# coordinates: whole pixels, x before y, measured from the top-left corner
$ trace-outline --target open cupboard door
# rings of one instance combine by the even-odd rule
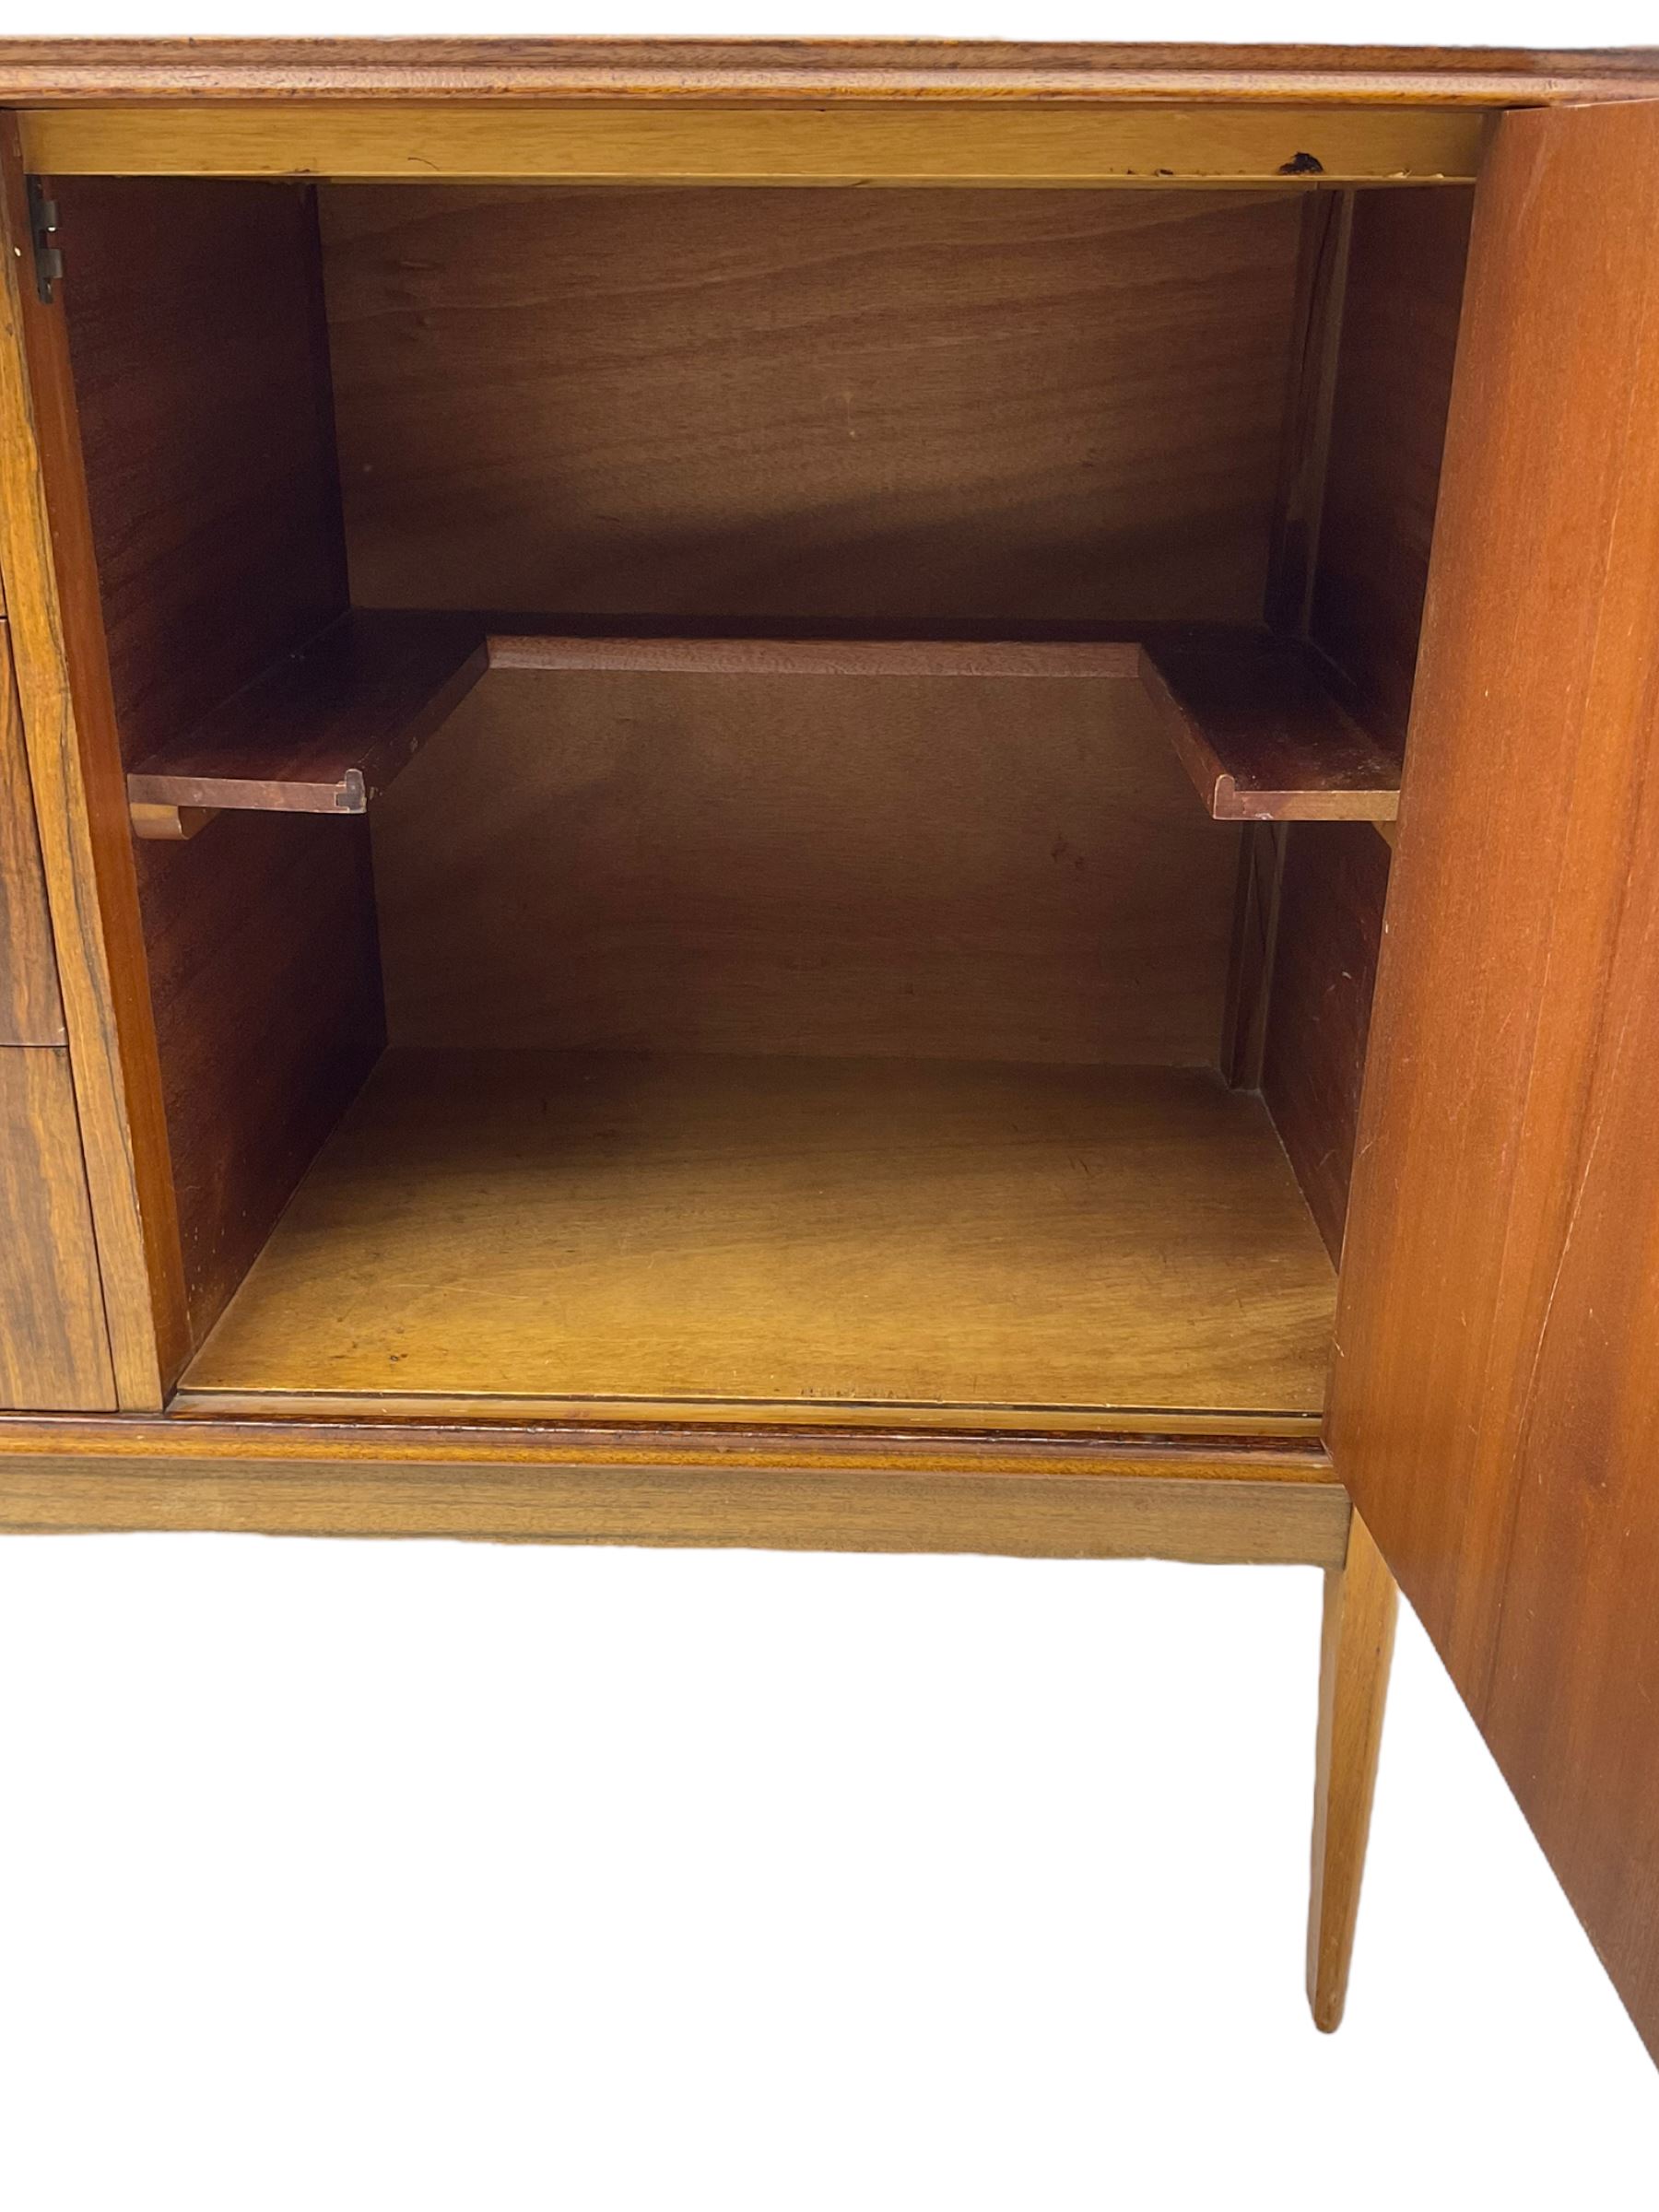
[[[1330,1437],[1337,1470],[1446,1662],[1650,2047],[1659,2053],[1659,103],[1642,102],[1503,116],[1479,190],[1343,1274]]]

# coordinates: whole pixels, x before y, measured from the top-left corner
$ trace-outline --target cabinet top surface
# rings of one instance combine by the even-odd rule
[[[1338,100],[1500,106],[1659,93],[1659,48],[1584,51],[1408,47],[774,39],[0,39],[0,101],[30,105],[120,100],[434,98],[808,100],[935,99]]]

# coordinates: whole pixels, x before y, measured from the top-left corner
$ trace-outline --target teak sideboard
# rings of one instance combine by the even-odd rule
[[[190,1529],[1300,1562],[1325,1571],[1308,1986],[1321,2026],[1341,2016],[1399,1580],[1423,1618],[1643,2034],[1659,2050],[1659,56],[928,44],[0,41],[0,1527]]]

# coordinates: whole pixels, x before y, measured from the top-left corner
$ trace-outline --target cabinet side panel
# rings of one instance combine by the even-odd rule
[[[1407,724],[1436,507],[1473,206],[1472,190],[1417,188],[1356,194],[1311,622],[1313,638],[1348,675],[1377,732],[1403,744]]]
[[[1340,1259],[1355,1147],[1372,999],[1389,876],[1389,849],[1369,823],[1300,823],[1288,826],[1269,1002],[1262,1089],[1332,1261]]]
[[[1331,1431],[1337,1470],[1438,1644],[1641,2028],[1659,2047],[1659,1494],[1653,1478],[1659,1428],[1659,104],[1505,116],[1480,187],[1344,1267]]]
[[[75,265],[65,292],[123,759],[132,767],[344,611],[347,594],[313,194],[305,185],[148,179],[65,181],[59,194],[61,230]],[[190,843],[139,843],[136,859],[193,1339],[201,1339],[380,1048],[379,980],[365,838],[347,824],[227,816]]]
[[[113,1408],[116,1399],[75,1102],[66,1053],[62,1049],[0,1047],[0,1406],[23,1410],[91,1411]]]
[[[199,1344],[257,1253],[284,1206],[380,1053],[383,1024],[367,823],[324,817],[230,812],[220,816],[190,845],[153,847],[161,863],[147,872],[144,905],[193,1333]]]
[[[346,592],[312,193],[300,185],[164,179],[66,179],[56,186],[62,239],[74,262],[64,289],[112,675],[128,767],[176,735],[345,609]]]

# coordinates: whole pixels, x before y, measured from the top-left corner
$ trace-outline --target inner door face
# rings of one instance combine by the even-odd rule
[[[1510,112],[1500,123],[1479,191],[1343,1274],[1331,1430],[1337,1469],[1441,1651],[1651,2047],[1659,2048],[1659,103]]]

